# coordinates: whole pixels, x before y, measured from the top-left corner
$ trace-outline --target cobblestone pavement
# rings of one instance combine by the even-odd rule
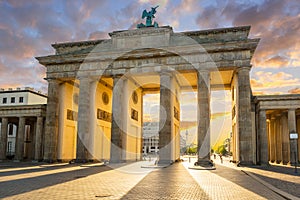
[[[129,164],[105,166],[86,164],[88,165],[66,164],[43,165],[40,163],[35,164],[29,163],[0,163],[0,199],[223,199],[286,199],[276,193],[250,176],[240,170],[235,169],[231,167],[226,167],[226,164],[217,164],[217,169],[209,171],[205,170],[194,170],[188,169],[189,162],[176,163],[166,168],[153,169],[149,168],[142,168],[140,166],[150,164],[146,161]],[[249,173],[262,173],[259,171],[249,171]]]
[[[80,199],[119,199],[123,196],[153,169],[144,169],[140,167],[141,163],[135,163],[124,166],[112,166],[113,169],[107,166],[100,166],[86,165],[82,166],[74,164],[68,165],[47,165],[28,167],[25,166],[16,168],[12,167],[6,168],[0,166],[0,198],[3,199]]]
[[[286,193],[294,196],[300,198],[300,171],[299,167],[296,174],[295,172],[295,168],[290,166],[276,165],[263,166],[243,167],[237,167],[232,163],[229,162],[229,158],[224,157],[223,162],[222,164],[219,159],[214,160],[218,167],[219,168],[223,166],[225,166],[236,170],[243,171],[250,175],[254,175],[256,177],[262,181],[260,182],[265,182],[275,188],[274,188],[276,192],[279,192],[275,189],[278,189],[284,193]]]

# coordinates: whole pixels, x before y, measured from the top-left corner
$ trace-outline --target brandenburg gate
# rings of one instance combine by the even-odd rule
[[[109,160],[109,162],[119,162],[133,160],[140,160],[142,155],[143,95],[152,92],[160,93],[159,148],[159,163],[171,163],[179,159],[180,131],[180,95],[182,91],[197,91],[198,141],[198,160],[197,164],[206,166],[210,164],[210,94],[212,90],[231,90],[232,94],[233,160],[245,164],[254,164],[255,154],[253,142],[253,135],[255,131],[252,123],[253,113],[251,109],[251,92],[249,74],[251,67],[251,59],[260,39],[249,39],[248,35],[250,30],[250,26],[183,32],[174,32],[171,26],[161,27],[143,27],[132,30],[115,31],[109,34],[109,39],[62,43],[52,44],[56,54],[42,57],[37,57],[38,61],[47,68],[48,94],[44,151],[44,160],[48,161],[67,160],[85,161],[92,160]]]

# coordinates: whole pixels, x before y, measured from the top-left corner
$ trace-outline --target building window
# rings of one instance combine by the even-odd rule
[[[138,121],[138,111],[134,110],[136,109],[131,108],[131,119]]]
[[[67,119],[73,121],[77,121],[78,119],[78,112],[67,109]]]
[[[12,155],[13,151],[12,153],[12,143],[10,140],[7,144],[7,151],[8,155]]]
[[[23,103],[24,99],[23,97],[19,97],[19,103]]]
[[[13,134],[13,125],[14,124],[10,123],[8,125],[8,135],[12,136]]]
[[[99,109],[97,109],[97,119],[109,122],[113,121],[112,120],[112,114],[103,110]]]
[[[7,103],[7,98],[6,97],[2,99],[4,100],[2,101],[4,105],[5,104]]]
[[[11,97],[11,103],[15,103],[15,97]]]

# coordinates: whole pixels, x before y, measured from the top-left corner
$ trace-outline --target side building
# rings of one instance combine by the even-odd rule
[[[34,90],[35,89],[27,87],[25,88],[18,88],[0,89],[0,141],[1,145],[0,152],[0,160],[9,159],[13,159],[18,161],[26,159],[31,160],[42,160],[43,149],[44,125],[46,109],[47,99],[46,95]]]

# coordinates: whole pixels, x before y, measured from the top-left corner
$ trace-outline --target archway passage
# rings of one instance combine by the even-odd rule
[[[249,39],[248,34],[250,30],[249,26],[209,30],[174,33],[171,27],[165,26],[158,28],[150,27],[136,30],[116,31],[109,34],[111,38],[106,40],[89,41],[53,44],[56,54],[37,58],[47,69],[47,79],[49,83],[48,92],[47,124],[45,134],[44,160],[68,159],[64,152],[68,145],[74,146],[68,155],[79,161],[84,161],[96,158],[95,153],[102,155],[101,159],[106,159],[102,151],[109,149],[109,161],[116,162],[138,159],[137,152],[141,155],[142,99],[143,91],[156,90],[160,92],[159,131],[159,162],[164,163],[174,162],[179,155],[178,146],[178,133],[180,126],[180,113],[178,96],[182,90],[197,90],[198,162],[205,165],[210,161],[210,91],[221,88],[233,90],[233,134],[235,139],[234,152],[235,161],[246,163],[254,163],[253,152],[251,109],[251,93],[249,77],[249,72],[251,68],[250,60],[260,39]],[[99,145],[100,137],[96,136],[98,132],[104,134],[110,143],[107,149],[103,143]],[[71,133],[73,140],[66,139]]]

